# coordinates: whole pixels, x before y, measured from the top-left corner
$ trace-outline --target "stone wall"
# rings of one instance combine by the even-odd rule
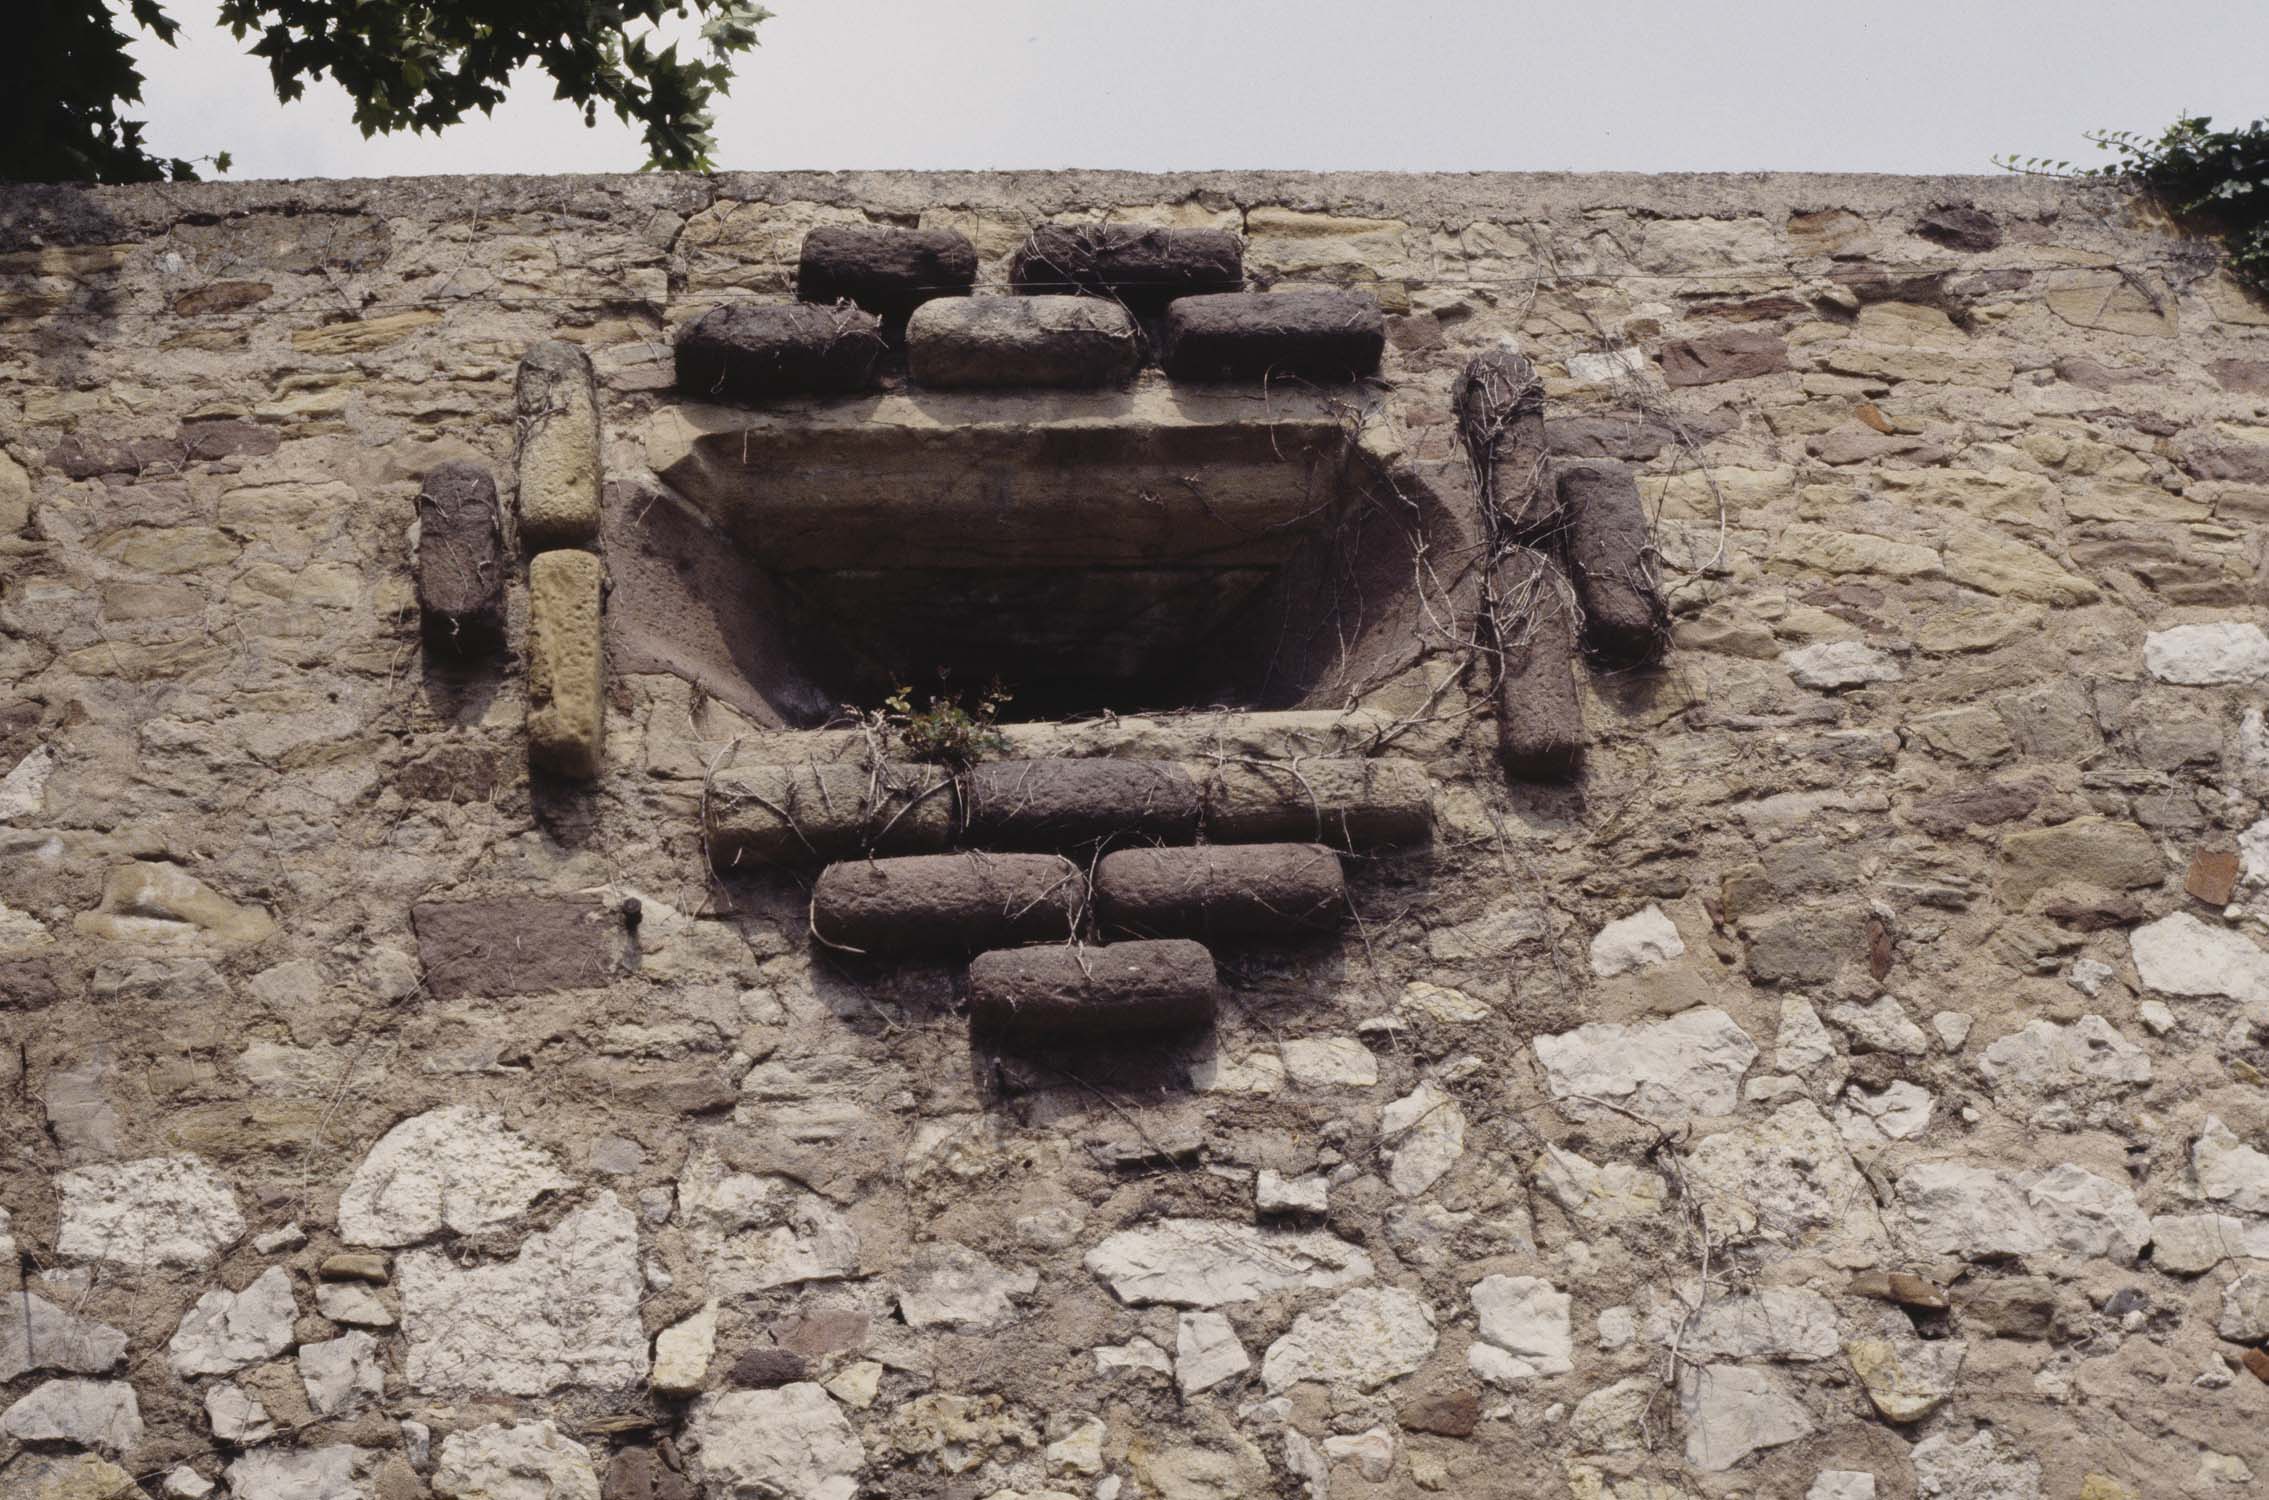
[[[0,192],[0,1491],[51,1500],[143,1494],[261,1500],[1513,1496],[2007,1499],[2242,1494],[2269,1474],[2269,743],[2261,520],[2269,511],[2269,318],[2191,241],[2105,189],[2018,179],[1068,174],[433,180]],[[1347,653],[1284,700],[1013,724],[975,773],[950,779],[846,721],[771,608],[765,533],[703,506],[684,466],[760,439],[781,462],[890,429],[956,443],[987,422],[1018,442],[1218,443],[1263,484],[1261,432],[1344,446],[1332,525],[1395,531],[1321,614]],[[727,406],[679,395],[674,336],[715,306],[792,304],[806,234],[832,225],[958,232],[994,294],[1036,227],[1114,222],[1230,231],[1252,290],[1360,292],[1385,314],[1375,376],[1128,367],[1119,321],[1099,394],[925,391],[995,369],[991,355],[903,367],[887,317],[872,390]],[[1660,661],[1551,656],[1553,699],[1493,631],[1491,488],[1460,437],[1460,379],[1510,345],[1535,362],[1551,463],[1633,469],[1671,632]],[[928,938],[889,955],[838,939],[908,887],[884,855],[1050,875],[964,929],[943,897],[913,899]],[[1093,946],[965,952],[996,917],[1003,935],[1142,938],[1118,980]],[[860,447],[920,501],[925,448]]]

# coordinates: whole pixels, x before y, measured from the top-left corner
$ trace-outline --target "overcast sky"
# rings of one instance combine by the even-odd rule
[[[2251,0],[1911,0],[1844,6],[1813,0],[1560,0],[770,0],[777,11],[717,112],[718,165],[727,168],[1269,168],[1441,170],[1842,170],[1920,173],[1986,172],[1996,152],[2098,158],[2081,133],[2105,127],[2154,131],[2185,111],[2237,122],[2269,114],[2269,4]],[[288,107],[276,102],[263,67],[213,23],[215,0],[165,0],[184,28],[178,48],[141,45],[150,145],[168,155],[234,154],[233,178],[635,170],[645,157],[636,132],[606,117],[592,130],[535,75],[518,79],[506,106],[442,135],[361,139],[342,91],[325,82]]]

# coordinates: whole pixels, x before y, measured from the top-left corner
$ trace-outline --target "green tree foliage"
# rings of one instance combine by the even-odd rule
[[[2115,160],[2089,168],[2045,158],[1995,158],[2004,169],[2048,175],[2121,179],[2151,193],[2174,214],[2220,232],[2227,247],[2232,271],[2255,286],[2269,291],[2269,117],[2231,129],[2215,129],[2209,116],[2185,116],[2156,137],[2113,131],[2091,133],[2086,137]]]
[[[252,53],[266,60],[279,100],[297,100],[309,79],[334,78],[354,100],[354,119],[366,136],[405,129],[438,132],[500,102],[513,71],[532,63],[592,125],[602,107],[642,128],[652,167],[692,169],[710,166],[711,99],[730,85],[732,59],[753,47],[767,11],[748,0],[222,0],[221,20]],[[153,156],[143,144],[141,123],[121,111],[141,98],[142,77],[129,56],[125,17],[171,46],[180,28],[156,0],[127,0],[123,18],[104,0],[22,0],[8,49],[0,55],[0,180],[123,182],[195,178],[198,162]],[[651,44],[654,24],[691,16],[702,23],[691,56]],[[211,162],[226,171],[225,153]]]

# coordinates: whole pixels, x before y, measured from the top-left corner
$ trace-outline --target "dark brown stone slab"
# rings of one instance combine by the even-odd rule
[[[1918,827],[1938,838],[1953,837],[1972,827],[1987,827],[2018,820],[2031,814],[2041,801],[2042,789],[2032,782],[1988,783],[1915,803],[1908,815]]]
[[[1103,924],[1112,932],[1134,936],[1211,938],[1290,936],[1334,929],[1349,918],[1345,878],[1335,852],[1317,844],[1250,844],[1126,850],[1106,855],[1096,867],[1096,896]]]
[[[850,307],[734,302],[710,309],[680,330],[675,348],[677,390],[698,399],[744,401],[791,395],[859,393],[872,388],[885,347],[880,320],[874,314]]]
[[[748,1350],[735,1359],[727,1375],[733,1385],[750,1388],[768,1388],[807,1379],[808,1362],[803,1355],[787,1348],[761,1347]]]
[[[1246,760],[1200,766],[1206,838],[1221,843],[1312,841],[1348,850],[1423,843],[1431,837],[1431,787],[1423,768],[1413,761],[1388,758],[1320,758],[1281,762]]]
[[[415,581],[423,637],[429,651],[462,661],[491,654],[504,645],[505,612],[502,514],[495,480],[483,466],[465,461],[451,461],[428,472],[416,502],[419,530],[415,561]]]
[[[1477,1394],[1467,1389],[1422,1396],[1403,1406],[1398,1413],[1399,1424],[1406,1430],[1457,1438],[1470,1437],[1478,1427],[1481,1408]]]
[[[60,997],[60,992],[48,961],[44,959],[0,960],[0,1008],[32,1009],[54,1004]]]
[[[968,238],[955,231],[842,225],[817,227],[808,232],[801,247],[796,292],[802,302],[828,304],[847,301],[884,318],[902,320],[916,307],[931,298],[966,295],[975,282],[978,261]]]
[[[1549,471],[1543,383],[1529,360],[1508,348],[1480,354],[1466,365],[1453,391],[1453,408],[1480,494],[1505,539],[1524,542],[1551,532],[1559,521],[1559,499]]]
[[[653,1446],[635,1445],[619,1449],[609,1462],[601,1500],[700,1500],[700,1489],[688,1476],[666,1463]]]
[[[1787,345],[1779,336],[1755,329],[1744,329],[1666,344],[1658,356],[1667,383],[1675,388],[1753,378],[1789,369]]]
[[[1078,1043],[1193,1029],[1211,1024],[1215,1009],[1216,970],[1211,953],[1199,943],[1185,940],[1154,940],[1076,947],[1059,945],[990,951],[979,955],[970,964],[968,1000],[973,1022],[997,1040],[1027,1044]]]
[[[1064,759],[980,762],[964,778],[964,838],[974,845],[1005,850],[1064,850],[1108,840],[1117,844],[1194,842],[1199,825],[1200,799],[1196,781],[1183,766],[1172,762],[1106,758]]]
[[[792,863],[844,858],[866,853],[909,854],[943,850],[951,843],[955,803],[951,778],[935,767],[894,762],[878,768],[848,761],[726,767],[712,779],[705,805],[709,855],[720,874],[768,863]]]
[[[1640,464],[1656,458],[1675,438],[1675,431],[1667,424],[1641,415],[1597,415],[1546,418],[1545,427],[1546,443],[1553,455],[1569,458],[1611,458]]]
[[[955,953],[1025,943],[1068,939],[1086,899],[1085,880],[1076,864],[1055,855],[966,853],[843,862],[827,867],[813,888],[812,929],[822,943],[856,952],[883,955]]]
[[[1221,230],[1132,225],[1043,225],[1033,232],[1013,258],[1010,269],[1011,286],[1023,293],[1079,293],[1112,297],[1140,312],[1153,312],[1177,297],[1238,291],[1243,287],[1242,244],[1235,234]]]
[[[1570,578],[1582,607],[1584,644],[1591,653],[1612,667],[1647,664],[1659,657],[1669,638],[1668,613],[1661,593],[1651,535],[1631,470],[1620,464],[1599,462],[1562,465],[1558,485],[1566,520],[1566,556]]]
[[[1500,758],[1509,777],[1525,781],[1558,781],[1580,770],[1585,743],[1584,720],[1575,678],[1577,607],[1573,591],[1558,567],[1540,552],[1520,547],[1503,554],[1491,568],[1491,634],[1498,656],[1496,696]]]
[[[1971,252],[1989,251],[2001,245],[2003,235],[2000,226],[1991,214],[1969,205],[1941,205],[1926,212],[1915,224],[1913,233],[1950,248]]]
[[[1376,372],[1384,345],[1384,317],[1374,299],[1354,292],[1310,292],[1302,293],[1231,293],[1182,297],[1167,307],[1161,364],[1174,379],[1201,381],[1298,377],[1322,381],[1342,381]]]
[[[605,986],[621,974],[628,948],[624,917],[596,896],[518,896],[427,902],[412,907],[412,920],[428,990],[439,999],[524,994]]]
[[[2202,849],[2194,852],[2187,871],[2184,888],[2186,895],[2209,906],[2227,906],[2232,899],[2240,870],[2240,857],[2235,851]]]

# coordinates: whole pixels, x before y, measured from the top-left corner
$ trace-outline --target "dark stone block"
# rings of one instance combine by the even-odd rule
[[[1913,233],[1951,248],[1973,252],[1988,251],[2000,246],[2003,236],[1999,223],[1988,213],[1969,205],[1941,205],[1930,210],[1915,224]]]
[[[1014,850],[1060,850],[1111,840],[1117,843],[1193,843],[1199,826],[1200,800],[1196,782],[1182,765],[1157,760],[1067,759],[981,762],[964,777],[964,838],[979,846]]]
[[[1325,381],[1346,380],[1376,372],[1384,345],[1385,323],[1377,303],[1368,296],[1344,292],[1234,293],[1182,297],[1167,308],[1161,364],[1172,378],[1187,380],[1229,380],[1296,377]]]
[[[1079,293],[1112,297],[1141,313],[1153,313],[1177,297],[1240,291],[1243,285],[1242,244],[1236,235],[1222,230],[1131,225],[1044,225],[1034,231],[1013,258],[1010,269],[1011,286],[1023,293]]]
[[[1202,795],[1206,836],[1224,843],[1311,841],[1346,849],[1425,843],[1431,836],[1431,787],[1422,767],[1413,761],[1387,758],[1305,758],[1294,761],[1233,760],[1206,769]]]
[[[867,853],[911,854],[942,850],[951,845],[955,803],[952,779],[936,767],[895,762],[876,767],[845,761],[728,767],[713,778],[705,806],[709,855],[720,874],[768,863],[789,863],[847,858]]]
[[[884,318],[901,320],[930,298],[965,295],[975,283],[977,264],[974,248],[966,237],[954,231],[851,226],[821,226],[808,232],[801,247],[796,290],[802,302],[828,304],[847,301]]]
[[[1541,553],[1520,547],[1504,554],[1491,568],[1491,635],[1499,655],[1496,697],[1500,757],[1509,778],[1528,781],[1558,781],[1572,776],[1580,769],[1585,743],[1583,715],[1574,675],[1577,605],[1571,588],[1558,568]]]
[[[496,484],[486,469],[472,462],[452,461],[428,472],[416,503],[420,526],[415,561],[415,578],[423,637],[429,650],[461,660],[488,654],[503,647],[505,626],[504,563],[501,511]]]
[[[1989,783],[1920,802],[1909,809],[1908,817],[1920,828],[1937,838],[1951,838],[1972,827],[1994,826],[2027,817],[2040,804],[2042,789],[2037,783]]]
[[[1282,937],[1326,931],[1343,924],[1350,915],[1346,887],[1337,855],[1324,846],[1309,844],[1250,844],[1128,850],[1106,855],[1096,868],[1096,896],[1102,920],[1110,931],[1136,936],[1227,937]]]
[[[0,960],[0,1008],[31,1009],[53,1004],[62,997],[49,962],[44,959]]]
[[[731,1365],[728,1377],[734,1385],[749,1388],[768,1388],[807,1379],[808,1363],[802,1354],[786,1348],[760,1347],[743,1352]]]
[[[242,419],[208,419],[182,423],[178,430],[179,448],[187,461],[213,461],[236,456],[262,456],[276,452],[283,437],[277,428]]]
[[[1069,939],[1087,894],[1080,868],[1059,856],[1040,854],[992,854],[971,852],[837,863],[826,868],[813,889],[812,920],[814,935],[826,946],[879,955],[942,954]]]
[[[1528,359],[1507,348],[1479,355],[1466,365],[1453,391],[1452,401],[1461,436],[1484,503],[1504,540],[1528,541],[1552,530],[1559,521],[1559,498],[1548,471],[1543,382]]]
[[[1455,1391],[1423,1396],[1403,1406],[1398,1413],[1398,1420],[1403,1429],[1456,1438],[1470,1437],[1478,1427],[1480,1404],[1477,1394],[1471,1391]]]
[[[1199,943],[1183,940],[1123,942],[1094,947],[1051,946],[992,951],[978,955],[969,966],[969,1007],[974,1024],[1002,1041],[1039,1044],[1107,1041],[1123,1037],[1195,1029],[1211,1024],[1215,1008],[1216,971],[1211,953]]]
[[[1142,339],[1128,310],[1104,299],[1063,296],[967,297],[933,301],[914,313],[907,326],[908,369],[917,384],[934,388],[1043,386],[1090,387],[1121,385],[1133,376],[1141,359]]]
[[[1657,457],[1674,439],[1674,433],[1666,424],[1641,416],[1584,416],[1546,419],[1546,445],[1555,456],[1571,458],[1605,458],[1642,463]]]
[[[1661,592],[1651,533],[1630,469],[1605,462],[1562,466],[1558,486],[1566,521],[1566,557],[1582,612],[1585,647],[1603,662],[1619,668],[1657,660],[1669,639],[1668,612]]]
[[[638,1445],[619,1449],[609,1463],[601,1500],[700,1500],[701,1491],[694,1481],[671,1465],[652,1447]]]
[[[525,994],[605,986],[622,971],[628,948],[623,916],[596,896],[508,896],[483,899],[418,903],[411,911],[427,988],[438,999]]]
[[[2256,484],[2269,482],[2269,444],[2258,444],[2218,441],[2203,433],[2193,432],[2178,440],[2174,447],[2174,457],[2186,472],[2198,479]]]
[[[1675,387],[1700,385],[1752,378],[1789,369],[1786,344],[1779,336],[1757,330],[1739,330],[1666,344],[1658,356],[1668,385]]]
[[[2269,394],[2269,360],[2225,358],[2208,362],[2207,369],[2224,389],[2239,394]],[[2057,373],[2064,374],[2064,368],[2060,362]]]
[[[777,305],[737,302],[714,307],[680,330],[675,349],[677,388],[682,394],[702,399],[755,400],[777,396],[860,393],[871,388],[886,347],[877,316],[857,309],[799,304]]]
[[[819,1308],[795,1315],[774,1327],[774,1336],[782,1350],[814,1359],[833,1353],[859,1350],[865,1346],[870,1329],[870,1319],[866,1313],[849,1308]]]

